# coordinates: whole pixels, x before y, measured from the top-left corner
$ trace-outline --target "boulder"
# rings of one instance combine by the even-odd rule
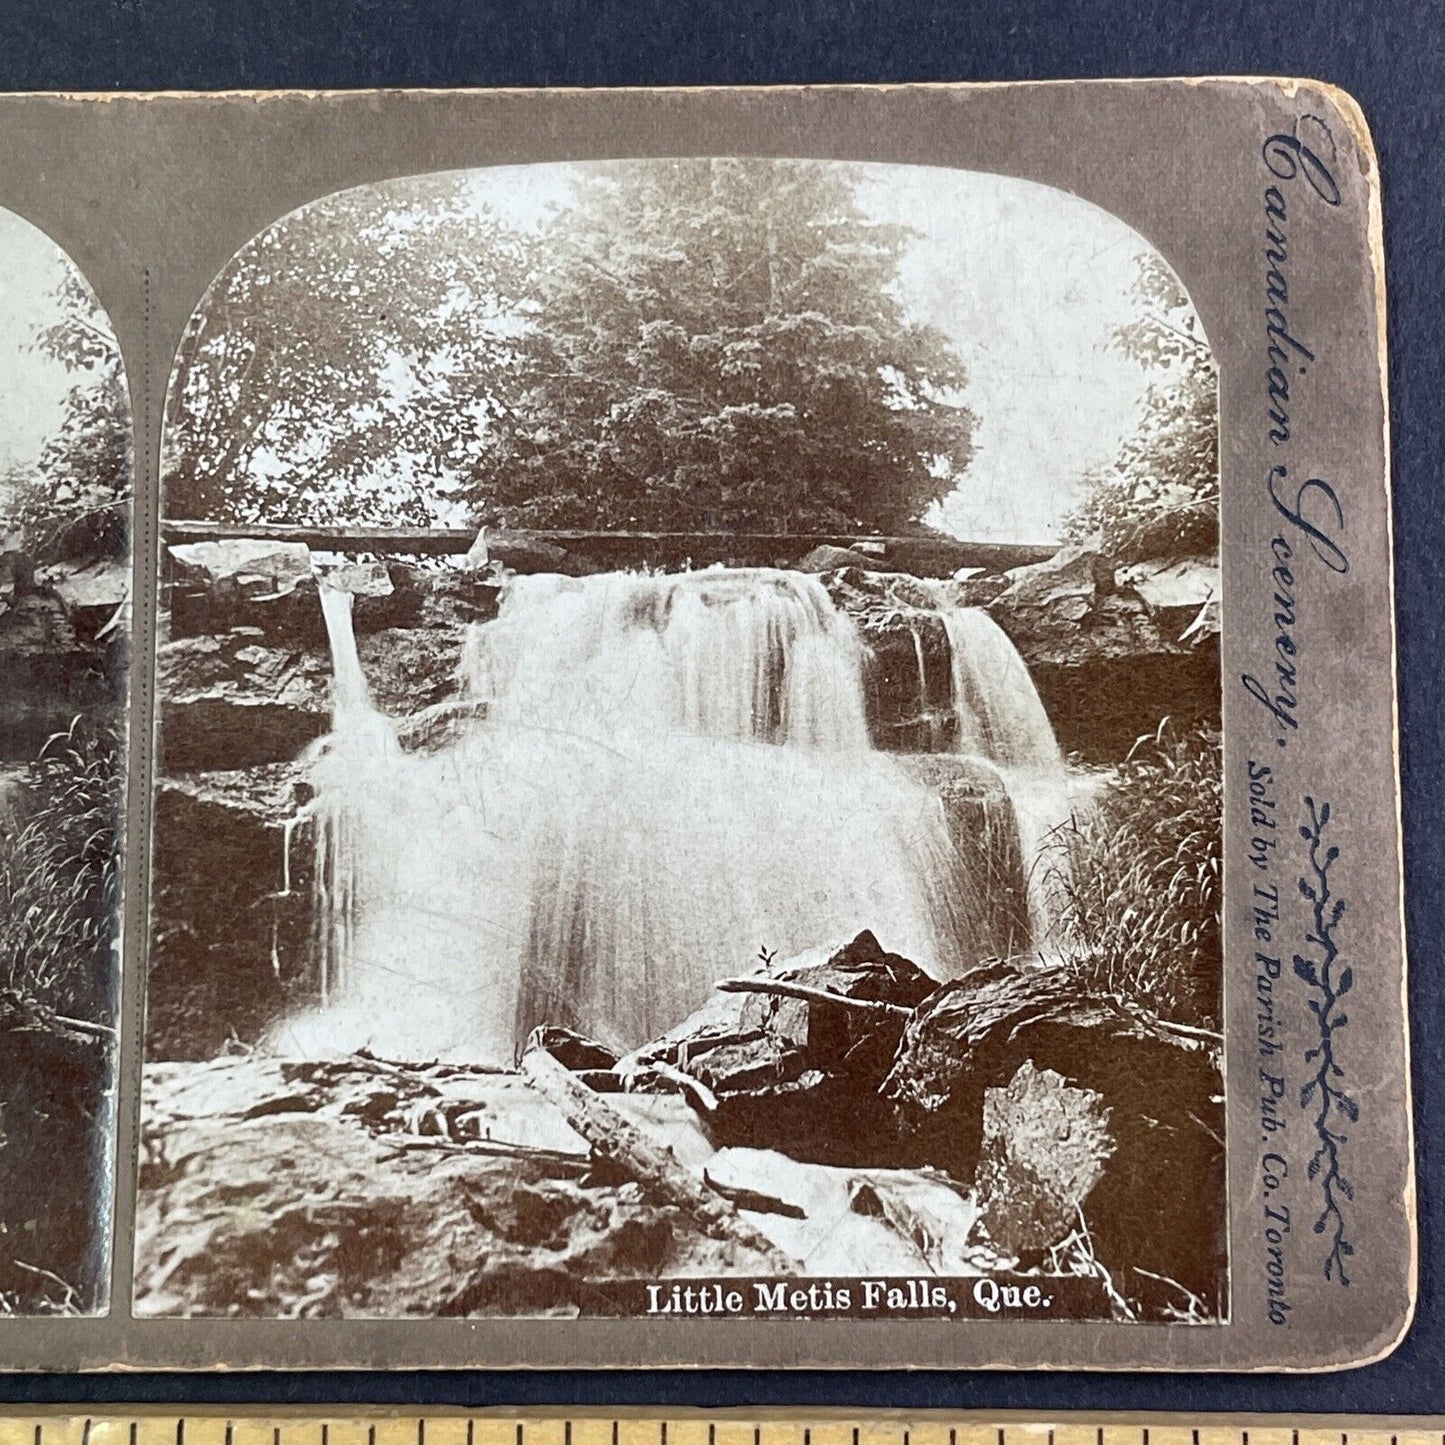
[[[172,545],[165,550],[175,572],[183,580],[214,586],[224,582],[233,583],[239,590],[256,594],[274,594],[292,590],[299,582],[312,580],[313,570],[310,549],[303,543],[257,539],[238,538]]]
[[[530,1314],[574,1316],[606,1280],[758,1274],[763,1261],[735,1244],[707,1235],[682,1210],[649,1197],[636,1183],[594,1176],[585,1145],[554,1109],[515,1076],[462,1067],[384,1065],[361,1056],[330,1063],[241,1058],[146,1067],[137,1222],[135,1311],[142,1316],[387,1319]]]
[[[1052,560],[1007,572],[1007,585],[987,607],[990,614],[1009,637],[1024,660],[1063,748],[1090,763],[1121,760],[1140,737],[1154,733],[1166,715],[1184,726],[1218,718],[1222,700],[1217,636],[1181,641],[1172,621],[1164,623],[1137,589],[1117,584],[1112,566],[1097,552],[1065,548]]]
[[[94,642],[122,616],[130,595],[131,569],[129,561],[105,559],[80,565],[61,565],[46,570],[45,581],[64,602],[77,635],[84,642]]]
[[[934,1164],[961,1180],[977,1179],[985,1154],[985,1097],[988,1089],[1008,1089],[1026,1062],[1096,1096],[1107,1115],[1114,1150],[1084,1210],[1095,1250],[1130,1298],[1158,1291],[1157,1275],[1214,1305],[1225,1282],[1226,1204],[1223,1091],[1217,1044],[1127,1011],[1114,999],[1089,992],[1065,968],[1041,969],[1001,963],[940,987],[909,1019],[881,1094],[896,1106],[901,1147],[916,1161]]]
[[[850,548],[825,544],[814,548],[797,562],[796,570],[806,573],[817,574],[829,573],[839,569],[854,567],[867,569],[876,567],[878,560],[876,556]]]
[[[1197,646],[1218,635],[1220,629],[1221,569],[1217,553],[1172,561],[1144,563],[1122,570],[1120,579],[1135,589],[1153,611],[1166,635]]]
[[[886,1163],[887,1109],[877,1091],[888,1071],[910,1010],[936,988],[933,980],[909,960],[884,950],[870,931],[841,946],[819,948],[784,962],[772,962],[742,979],[724,981],[722,992],[662,1038],[642,1047],[617,1066],[624,1072],[643,1079],[660,1064],[704,1086],[702,1125],[714,1145],[781,1149],[796,1159],[834,1164]]]
[[[1039,1070],[1027,1059],[1007,1085],[984,1090],[981,1156],[973,1181],[981,1225],[1000,1254],[1023,1259],[1037,1256],[1078,1231],[1084,1206],[1115,1147],[1108,1130],[1108,1112],[1097,1093],[1070,1085],[1054,1070]]]
[[[523,574],[558,573],[565,575],[585,575],[600,569],[584,557],[572,555],[565,549],[527,532],[488,527],[478,542],[484,544],[488,559],[499,563],[512,572]]]

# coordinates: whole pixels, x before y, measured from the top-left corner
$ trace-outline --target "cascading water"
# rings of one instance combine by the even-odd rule
[[[785,956],[867,929],[942,979],[1006,945],[991,918],[997,848],[952,830],[939,795],[897,757],[872,747],[863,683],[866,649],[817,578],[775,570],[711,569],[687,574],[512,578],[496,620],[472,627],[461,665],[461,688],[477,714],[435,754],[402,750],[394,726],[371,707],[351,628],[350,597],[322,589],[336,672],[333,731],[313,756],[317,969],[323,1004],[276,1027],[272,1047],[311,1054],[369,1046],[381,1054],[506,1063],[535,1024],[568,1025],[623,1048],[670,1028],[709,996],[717,979],[750,967],[761,949]],[[1064,770],[1036,692],[1007,640],[983,614],[946,611],[964,746],[1011,776]]]
[[[1029,671],[1012,642],[988,613],[979,608],[954,606],[940,599],[939,611],[951,646],[953,704],[956,717],[958,751],[985,759],[996,767],[1013,806],[1022,856],[1026,861],[1030,925],[1035,949],[1058,946],[1059,891],[1068,861],[1067,849],[1055,841],[1076,808],[1075,790],[1052,727]]]

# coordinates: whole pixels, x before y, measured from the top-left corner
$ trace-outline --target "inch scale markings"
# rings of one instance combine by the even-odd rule
[[[1434,1419],[1318,1420],[1293,1424],[1287,1419],[1214,1417],[1200,1425],[1178,1417],[1092,1419],[1062,1416],[1049,1420],[958,1415],[875,1417],[805,1414],[760,1417],[756,1412],[701,1412],[677,1415],[592,1413],[519,1415],[515,1412],[441,1412],[422,1414],[380,1411],[321,1415],[314,1411],[248,1415],[220,1411],[168,1412],[69,1413],[60,1408],[0,1417],[0,1445],[1445,1445],[1445,1429]]]

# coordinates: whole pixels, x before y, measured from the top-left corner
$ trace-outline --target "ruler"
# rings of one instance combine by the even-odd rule
[[[249,1413],[206,1408],[182,1413],[162,1409],[82,1412],[62,1406],[0,1417],[0,1445],[1445,1445],[1445,1417],[1140,1416],[1063,1414],[1044,1420],[1022,1414],[920,1412],[895,1414],[767,1410],[673,1411],[438,1411],[421,1414],[390,1410],[339,1410],[334,1413],[307,1408]]]

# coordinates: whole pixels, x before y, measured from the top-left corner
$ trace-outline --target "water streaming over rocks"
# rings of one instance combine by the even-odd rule
[[[277,1025],[270,1046],[289,1053],[328,1053],[368,1046],[381,1055],[507,1063],[536,1023],[573,1026],[622,1049],[659,1034],[705,1000],[717,979],[749,968],[762,949],[782,956],[865,929],[942,980],[1016,944],[996,880],[1000,867],[1024,870],[1034,942],[1046,941],[1051,906],[1036,863],[1043,836],[1069,814],[1069,776],[1026,667],[987,614],[938,603],[953,653],[953,697],[959,765],[979,803],[962,828],[918,767],[872,745],[864,683],[869,651],[817,578],[786,570],[719,568],[676,574],[613,573],[577,579],[548,575],[513,578],[495,621],[474,625],[461,663],[461,693],[475,714],[435,752],[405,751],[393,723],[371,707],[352,632],[349,595],[321,591],[335,669],[333,732],[313,750],[317,1007]],[[1011,850],[991,842],[1011,801],[1018,828]]]

